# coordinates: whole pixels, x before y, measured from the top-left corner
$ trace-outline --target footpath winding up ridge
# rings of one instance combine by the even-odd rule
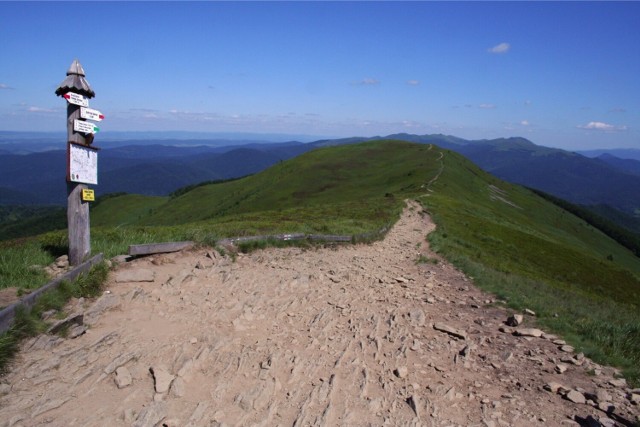
[[[638,412],[637,394],[614,376],[616,370],[594,364],[556,338],[526,325],[532,317],[524,315],[524,326],[505,326],[508,312],[491,304],[491,298],[477,290],[470,280],[445,262],[416,264],[419,255],[435,258],[424,239],[434,226],[418,204],[410,201],[403,215],[382,242],[308,250],[296,248],[268,249],[231,259],[206,249],[141,258],[122,265],[111,274],[106,293],[95,301],[72,301],[69,313],[82,313],[86,328],[71,327],[66,338],[46,334],[25,343],[11,371],[0,382],[0,426],[250,426],[352,426],[410,425],[441,426],[511,426],[632,425]]]

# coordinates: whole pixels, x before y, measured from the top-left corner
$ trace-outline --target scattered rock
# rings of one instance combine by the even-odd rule
[[[563,345],[559,348],[562,352],[569,353],[573,353],[575,348],[569,345]]]
[[[117,370],[117,369],[136,357],[138,356],[133,352],[129,352],[121,355],[117,357],[103,370],[104,374],[109,375]]]
[[[408,369],[406,366],[402,366],[397,368],[392,372],[399,378],[406,378],[408,374]]]
[[[132,426],[133,427],[153,427],[157,425],[162,419],[166,417],[167,411],[166,404],[163,402],[153,402],[145,408],[141,410]]]
[[[65,268],[69,267],[69,262],[68,255],[62,255],[55,260],[55,266],[59,268]]]
[[[169,394],[173,397],[182,397],[185,395],[186,391],[186,384],[184,380],[180,377],[176,377],[171,383]]]
[[[42,312],[41,317],[42,320],[47,320],[57,314],[59,312],[55,309],[50,309],[52,310],[49,310]]]
[[[611,403],[607,401],[597,402],[597,408],[602,411],[607,413],[611,413],[615,411],[615,406]]]
[[[174,377],[173,375],[169,373],[167,369],[161,366],[157,367],[151,367],[149,370],[152,375],[154,379],[154,385],[156,393],[165,393],[168,391],[172,381],[173,381]]]
[[[413,411],[418,418],[420,418],[419,407],[419,400],[417,396],[416,395],[412,395],[407,398],[407,403]]]
[[[543,388],[548,391],[555,394],[561,394],[567,392],[568,390],[565,386],[559,383],[555,382],[550,382],[546,384],[545,384]]]
[[[5,384],[3,383],[1,384],[0,385],[0,396],[3,396],[9,394],[11,390],[11,386],[9,384]]]
[[[47,330],[47,333],[52,334],[56,334],[62,330],[66,328],[70,328],[71,325],[83,325],[84,319],[84,313],[75,313],[62,320],[58,321]]]
[[[121,389],[126,387],[132,384],[132,378],[131,374],[127,368],[121,366],[116,369],[115,374],[115,382],[118,388]]]
[[[409,312],[409,316],[411,320],[412,323],[418,326],[424,326],[426,319],[425,313],[420,309],[415,309]]]
[[[133,257],[132,257],[128,255],[119,255],[110,259],[110,260],[113,264],[118,265],[126,263],[130,261]]]
[[[582,404],[586,403],[586,399],[584,395],[576,390],[570,390],[564,397],[568,400],[574,403],[581,404]]]
[[[444,332],[452,336],[465,340],[467,339],[467,336],[465,332],[461,331],[458,330],[452,327],[442,323],[434,323],[433,328],[439,331]]]
[[[623,378],[619,378],[617,379],[612,379],[608,381],[609,384],[615,387],[622,388],[627,386],[626,380]]]
[[[557,366],[556,364],[555,370],[557,373],[562,374],[567,371],[567,366],[562,364],[558,364]]]
[[[469,345],[465,345],[458,353],[459,355],[463,357],[467,357],[470,355],[471,349]]]
[[[526,314],[532,316],[536,316],[536,313],[533,311],[529,309],[525,309],[524,312]]]
[[[611,401],[612,397],[606,390],[602,389],[598,389],[595,394],[595,395],[592,396],[594,401],[599,402],[607,402]]]
[[[538,338],[542,336],[543,332],[541,330],[534,328],[519,328],[521,329],[517,329],[512,333],[517,336],[530,337],[534,337]]]
[[[506,324],[512,327],[516,327],[522,324],[524,319],[524,316],[520,314],[513,314],[507,318]]]
[[[74,325],[69,329],[67,334],[67,338],[72,339],[74,339],[82,335],[86,332],[88,328],[84,325]]]

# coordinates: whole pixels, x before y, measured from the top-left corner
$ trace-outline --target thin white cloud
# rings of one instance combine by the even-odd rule
[[[30,107],[26,110],[31,113],[54,113],[57,111],[53,109],[49,109],[33,106]]]
[[[483,103],[477,106],[481,109],[495,109],[496,107],[496,105],[489,103]]]
[[[503,42],[499,44],[488,49],[488,52],[494,54],[503,54],[509,51],[511,47],[509,43]]]
[[[0,90],[2,89],[9,90],[13,90],[14,88],[6,84],[2,83],[0,83]]]
[[[617,126],[602,122],[592,121],[585,125],[580,125],[576,127],[587,130],[604,131],[625,131],[628,129],[627,126]]]
[[[525,100],[524,103],[525,106],[530,106],[532,103],[533,102],[529,100]]]
[[[525,126],[530,126],[530,122],[527,120],[522,120],[520,123],[520,125]]]
[[[409,85],[413,86],[417,86],[420,85],[420,81],[416,80],[415,80],[411,79],[413,80],[408,80],[406,83]]]
[[[617,107],[616,108],[612,108],[609,112],[614,113],[625,113],[627,110],[625,108]]]
[[[356,82],[352,83],[353,85],[372,86],[380,84],[380,81],[374,78],[364,78],[363,80]]]

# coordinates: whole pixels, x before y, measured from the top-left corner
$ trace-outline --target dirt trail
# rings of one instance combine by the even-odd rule
[[[625,425],[635,417],[628,389],[612,380],[613,370],[559,349],[562,343],[547,335],[542,337],[514,336],[504,324],[508,313],[489,304],[491,298],[477,290],[468,279],[445,262],[415,264],[420,254],[431,257],[425,237],[434,226],[416,203],[411,202],[400,220],[380,243],[313,250],[269,249],[238,257],[236,261],[205,250],[143,258],[123,265],[111,275],[107,292],[96,301],[74,301],[68,311],[84,312],[84,322],[90,326],[86,333],[74,339],[45,335],[26,343],[11,372],[0,381],[0,426],[125,426],[233,426],[390,425],[461,426],[601,425]],[[596,405],[609,403],[617,408],[609,416]],[[591,400],[583,404],[574,392]]]

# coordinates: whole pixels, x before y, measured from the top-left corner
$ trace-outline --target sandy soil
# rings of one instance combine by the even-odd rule
[[[208,249],[143,258],[124,264],[111,274],[106,293],[96,301],[74,301],[67,312],[84,314],[86,332],[73,326],[67,338],[47,334],[26,342],[11,371],[0,382],[0,425],[17,426],[222,426],[314,426],[420,425],[431,426],[508,426],[631,425],[640,411],[631,390],[614,376],[615,370],[595,364],[567,348],[554,336],[504,325],[509,313],[493,304],[492,298],[476,289],[471,281],[446,262],[415,264],[420,254],[436,259],[424,238],[434,225],[415,203],[410,203],[401,219],[380,243],[309,250],[271,249],[238,256],[235,262]],[[532,316],[525,316],[524,327],[531,328]],[[519,329],[525,336],[513,335]]]

